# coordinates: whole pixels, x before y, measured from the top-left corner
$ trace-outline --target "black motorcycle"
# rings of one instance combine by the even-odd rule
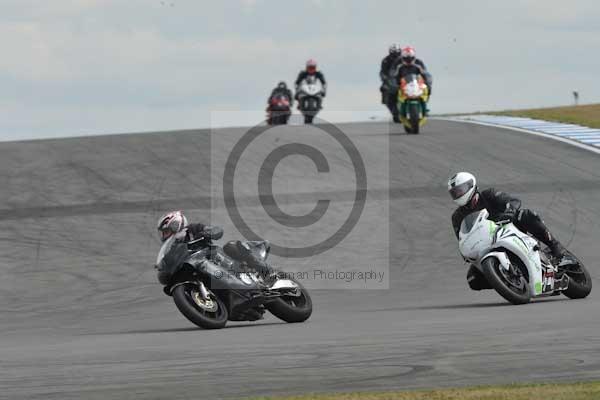
[[[183,241],[181,236],[175,235],[163,243],[158,255],[156,264],[159,282],[164,285],[164,293],[171,296],[180,312],[193,323],[205,329],[222,329],[228,321],[253,321],[261,319],[266,310],[285,322],[293,323],[306,321],[312,313],[312,302],[307,290],[296,280],[281,273],[268,279],[255,271],[250,270],[244,262],[234,259],[235,255],[227,254],[224,249],[212,243],[213,238],[208,237],[188,242]],[[249,241],[242,244],[263,261],[267,258],[270,248],[269,243],[265,241]]]
[[[283,125],[287,124],[291,114],[290,99],[285,95],[281,94],[277,94],[271,98],[267,110],[267,125]]]

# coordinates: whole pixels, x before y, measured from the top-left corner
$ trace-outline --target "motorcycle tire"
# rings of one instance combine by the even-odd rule
[[[497,293],[512,304],[517,305],[529,303],[531,299],[531,293],[529,284],[523,275],[519,276],[520,284],[519,292],[513,283],[507,281],[505,274],[501,271],[502,267],[498,259],[494,257],[490,257],[485,259],[482,264],[484,276]]]
[[[289,323],[297,323],[306,321],[312,315],[312,300],[306,289],[296,281],[294,281],[300,288],[300,297],[286,296],[278,298],[266,304],[266,307],[273,315],[282,320]]]
[[[564,271],[564,272],[569,278],[569,284],[567,288],[561,292],[570,299],[579,299],[587,297],[590,293],[592,289],[592,280],[590,274],[582,263],[577,260],[578,262],[576,266],[575,265]]]
[[[222,328],[226,325],[228,318],[228,312],[226,307],[222,300],[210,291],[211,298],[216,304],[217,308],[214,312],[210,312],[204,309],[194,301],[194,297],[195,285],[189,284],[183,284],[176,287],[172,293],[175,304],[181,313],[190,321],[200,327],[206,329],[218,329]]]
[[[408,106],[409,121],[411,126],[411,133],[415,134],[419,134],[420,124],[421,106],[417,103],[411,102]]]

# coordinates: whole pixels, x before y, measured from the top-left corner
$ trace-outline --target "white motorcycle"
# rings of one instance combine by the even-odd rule
[[[304,116],[305,124],[311,124],[316,115],[321,108],[322,103],[322,99],[325,93],[325,89],[320,80],[313,76],[309,76],[302,81],[297,89],[299,104],[299,109]]]
[[[459,234],[459,250],[464,259],[475,266],[485,277],[490,285],[504,298],[513,304],[524,304],[529,302],[531,298],[563,294],[572,299],[587,297],[592,289],[591,276],[582,263],[570,252],[558,266],[553,265],[548,249],[541,250],[539,242],[518,229],[509,221],[494,222],[488,219],[489,213],[485,209],[470,214],[462,221]]]

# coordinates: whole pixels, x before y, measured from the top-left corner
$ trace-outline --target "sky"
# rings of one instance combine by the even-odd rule
[[[223,1],[181,0],[0,0],[0,140],[12,140],[96,134],[202,128],[211,126],[211,111],[231,111],[231,120],[220,124],[235,126],[253,125],[263,119],[267,94],[280,79],[292,83],[308,58],[315,58],[330,83],[321,118],[335,120],[357,120],[386,115],[379,97],[379,64],[391,43],[414,46],[434,77],[434,89],[430,107],[433,113],[464,112],[571,104],[573,90],[579,90],[581,103],[600,102],[600,3],[596,0],[468,0],[376,1],[334,0],[227,0]]]

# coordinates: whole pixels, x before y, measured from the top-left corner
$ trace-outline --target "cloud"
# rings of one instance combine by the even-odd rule
[[[390,43],[414,44],[436,78],[432,110],[439,112],[530,105],[560,104],[562,91],[569,93],[571,86],[578,86],[586,100],[600,99],[600,86],[594,75],[600,64],[600,57],[593,51],[600,43],[596,27],[600,14],[600,4],[586,0],[566,4],[557,0],[527,0],[520,2],[489,2],[484,5],[479,1],[401,3],[385,0],[373,7],[359,1],[266,2],[261,0],[228,2],[164,1],[130,0],[84,0],[41,2],[30,0],[5,0],[0,18],[0,86],[0,103],[7,118],[0,119],[0,135],[33,134],[45,135],[93,131],[102,132],[203,126],[211,109],[262,110],[270,88],[281,79],[291,83],[307,58],[316,57],[331,85],[323,117],[328,110],[380,112],[378,70],[380,61]]]

